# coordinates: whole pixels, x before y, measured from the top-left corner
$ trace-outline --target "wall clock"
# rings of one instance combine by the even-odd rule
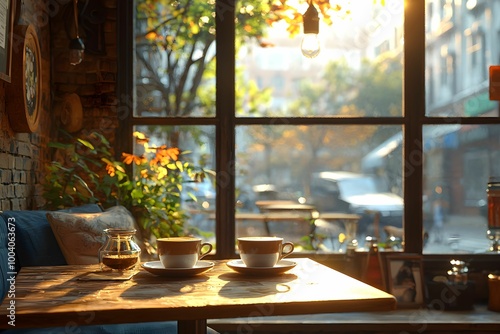
[[[13,49],[11,84],[6,85],[6,107],[8,114],[11,127],[15,132],[33,132],[37,130],[40,118],[41,102],[42,74],[40,48],[36,31],[32,25],[20,25],[15,27],[14,31],[15,35],[20,37],[16,41],[17,45]]]

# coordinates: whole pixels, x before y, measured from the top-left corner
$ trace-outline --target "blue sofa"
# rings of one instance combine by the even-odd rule
[[[8,273],[13,271],[11,265],[14,260],[15,272],[19,272],[22,267],[44,265],[65,265],[67,264],[46,217],[46,211],[5,211],[0,213],[0,301],[5,298],[9,289]],[[76,331],[73,327],[71,333],[90,334],[149,334],[154,333],[164,334],[177,333],[177,322],[164,322],[130,323],[111,325],[92,325],[80,326]],[[15,329],[0,330],[1,334],[23,334],[27,333],[46,334],[67,333],[69,329],[62,327],[55,327],[51,328]],[[88,205],[66,210],[68,212],[80,212],[93,213],[102,211],[98,205]],[[9,250],[9,238],[11,246],[15,246],[15,251]],[[208,333],[218,333],[209,328]]]

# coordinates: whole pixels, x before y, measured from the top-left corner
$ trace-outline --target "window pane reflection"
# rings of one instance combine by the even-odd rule
[[[403,205],[401,175],[402,168],[401,147],[393,145],[393,138],[401,135],[401,126],[238,126],[236,139],[237,149],[236,179],[237,209],[237,236],[270,234],[282,236],[298,245],[296,251],[319,250],[327,252],[345,251],[349,237],[357,239],[362,247],[366,236],[378,236],[382,242],[389,236],[384,229],[386,225],[402,228]],[[352,236],[341,219],[332,218],[332,213],[348,213],[361,216]],[[265,215],[271,212],[280,213],[270,218]],[[315,220],[316,230],[312,231],[311,219]],[[378,214],[381,219],[374,219]]]

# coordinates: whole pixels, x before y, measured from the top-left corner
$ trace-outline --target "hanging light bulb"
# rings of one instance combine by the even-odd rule
[[[319,18],[318,13],[311,0],[309,3],[309,6],[307,10],[303,15],[303,22],[304,36],[301,43],[301,49],[302,53],[305,57],[312,58],[316,57],[320,52],[320,44],[318,36],[319,30]]]
[[[71,65],[76,65],[80,64],[83,60],[85,46],[82,39],[79,37],[78,18],[78,8],[77,6],[78,0],[74,0],[74,14],[76,33],[76,38],[70,40],[69,49],[70,50],[69,55],[69,60]]]
[[[82,39],[78,37],[76,38],[71,40],[70,43],[69,47],[70,51],[69,56],[69,60],[71,65],[76,65],[80,64],[83,60],[85,46]]]

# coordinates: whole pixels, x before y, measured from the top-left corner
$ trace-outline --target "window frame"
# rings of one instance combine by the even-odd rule
[[[340,118],[309,117],[305,118],[285,118],[279,119],[290,125],[399,125],[403,127],[403,171],[404,225],[405,253],[422,255],[423,247],[423,214],[422,210],[423,172],[422,130],[424,125],[467,124],[500,124],[498,118],[464,117],[451,118],[447,117],[426,117],[425,61],[426,55],[425,24],[426,20],[425,11],[426,2],[421,0],[405,0],[404,21],[404,63],[413,65],[404,67],[404,78],[412,78],[403,82],[403,117],[357,118],[352,117]],[[217,252],[214,258],[221,259],[237,258],[234,243],[236,234],[235,225],[235,137],[236,127],[242,125],[262,125],[283,124],[274,117],[236,117],[235,110],[235,22],[224,18],[234,17],[234,0],[216,0],[217,57],[216,70],[216,117],[200,118],[181,117],[157,118],[137,118],[133,116],[133,103],[131,98],[121,98],[118,113],[120,124],[117,138],[131,138],[116,143],[117,152],[131,151],[132,145],[132,128],[137,125],[212,125],[216,127],[216,165],[217,179],[225,181],[217,184],[216,213],[216,228]],[[118,97],[132,97],[134,81],[134,39],[118,38],[118,68],[125,69],[118,72]],[[498,255],[486,254],[465,254],[461,255],[441,254],[425,254],[424,259],[429,262],[431,269],[435,265],[441,265],[453,258],[465,258],[469,261],[474,260],[479,268],[488,268],[498,260]],[[134,36],[134,1],[117,1],[118,21],[118,36]],[[323,263],[336,262],[344,254],[324,254],[318,255],[305,253],[296,255],[314,258],[321,257]]]

